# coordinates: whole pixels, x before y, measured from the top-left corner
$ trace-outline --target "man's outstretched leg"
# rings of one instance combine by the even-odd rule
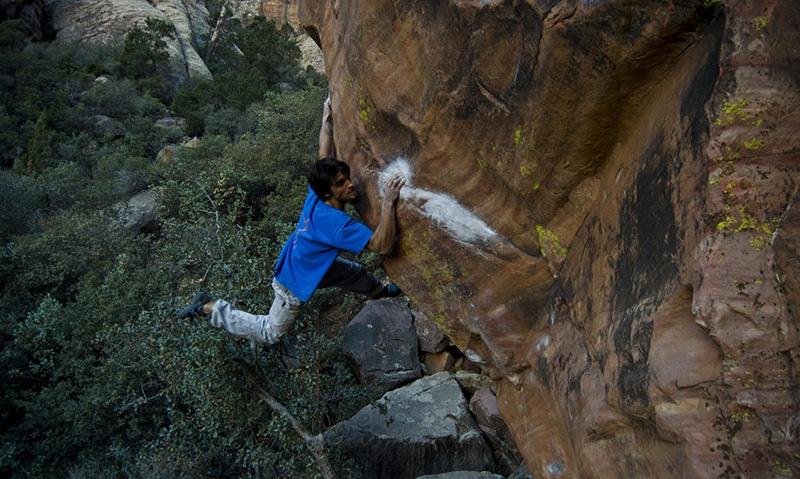
[[[255,342],[274,344],[291,329],[296,319],[302,311],[304,304],[273,278],[273,288],[276,295],[268,315],[256,315],[233,308],[228,302],[222,299],[215,300],[204,293],[198,294],[192,304],[178,314],[178,318],[199,314],[210,316],[210,324],[217,328],[223,328],[234,336],[248,339]]]

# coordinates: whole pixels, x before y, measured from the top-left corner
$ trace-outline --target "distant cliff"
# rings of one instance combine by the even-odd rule
[[[365,195],[359,209],[374,226],[380,211],[378,178],[399,169],[409,178],[398,210],[401,251],[385,261],[394,279],[469,357],[490,369],[498,382],[501,410],[534,477],[618,478],[795,477],[800,475],[798,403],[799,226],[800,132],[800,4],[794,0],[594,1],[558,0],[510,1],[301,0],[299,20],[322,47],[331,88],[337,148]]]
[[[204,61],[205,54],[213,35],[213,29],[219,19],[211,17],[204,3],[198,1],[154,0],[150,2],[142,0],[31,0],[16,2],[0,0],[0,21],[14,18],[23,20],[27,27],[29,38],[38,41],[78,42],[91,45],[122,39],[133,26],[151,17],[171,22],[176,26],[177,38],[168,43],[173,81],[176,85],[192,77],[209,78],[211,74]],[[324,70],[320,51],[313,42],[299,27],[297,16],[297,2],[278,2],[273,0],[228,1],[225,6],[235,17],[241,19],[245,24],[258,14],[272,20],[279,26],[288,23],[297,30],[304,65],[310,65],[319,71]]]

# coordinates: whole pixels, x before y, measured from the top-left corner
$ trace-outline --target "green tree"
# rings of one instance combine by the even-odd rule
[[[13,51],[17,51],[27,44],[26,28],[23,20],[17,19],[12,19],[0,22],[0,50],[9,52]]]
[[[44,162],[42,158],[45,149],[48,145],[48,122],[47,111],[43,110],[36,123],[33,135],[28,144],[27,151],[19,164],[14,166],[17,172],[38,173],[44,169]]]
[[[145,26],[135,25],[126,36],[123,45],[123,49],[119,59],[121,72],[125,77],[137,80],[143,91],[159,98],[165,98],[168,83],[165,77],[169,70],[169,54],[167,50],[167,39],[175,39],[175,29],[173,24],[164,20],[151,17],[145,19]]]
[[[216,81],[220,89],[229,92],[228,102],[233,108],[242,109],[252,102],[262,102],[265,92],[275,89],[279,82],[289,81],[299,73],[297,62],[299,58],[299,49],[293,39],[292,31],[287,25],[279,30],[273,21],[267,21],[264,17],[258,16],[245,28],[235,29],[231,39],[242,55],[233,56],[228,72],[217,76]]]
[[[252,129],[246,123],[252,123],[252,116],[241,114],[253,105],[262,104],[266,99],[266,93],[280,91],[279,84],[284,83],[305,88],[308,81],[320,83],[321,79],[313,75],[302,75],[298,63],[300,53],[289,25],[278,30],[273,21],[258,16],[246,28],[233,19],[225,28],[219,27],[220,31],[228,32],[217,42],[209,66],[215,77],[210,81],[199,81],[177,93],[171,107],[175,113],[187,119],[189,133],[195,135],[211,132],[224,132],[234,137]]]

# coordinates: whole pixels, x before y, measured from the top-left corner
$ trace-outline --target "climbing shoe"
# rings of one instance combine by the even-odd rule
[[[391,283],[385,286],[384,286],[380,293],[372,299],[379,299],[387,297],[396,297],[402,294],[402,291],[393,283]]]
[[[201,292],[196,295],[191,304],[179,312],[177,313],[176,317],[180,319],[189,317],[193,317],[204,314],[202,311],[203,306],[209,302],[214,301],[214,298],[203,292]]]

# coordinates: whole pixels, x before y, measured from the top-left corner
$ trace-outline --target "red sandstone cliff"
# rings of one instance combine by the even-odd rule
[[[800,305],[798,182],[800,135],[800,4],[794,0],[603,1],[547,0],[510,1],[302,0],[298,18],[323,49],[335,114],[335,139],[340,156],[350,163],[366,197],[360,210],[373,223],[379,210],[377,178],[390,170],[402,169],[409,179],[399,211],[401,248],[385,262],[393,277],[469,356],[496,372],[501,410],[534,477],[791,477],[800,474],[798,402],[798,313]]]

